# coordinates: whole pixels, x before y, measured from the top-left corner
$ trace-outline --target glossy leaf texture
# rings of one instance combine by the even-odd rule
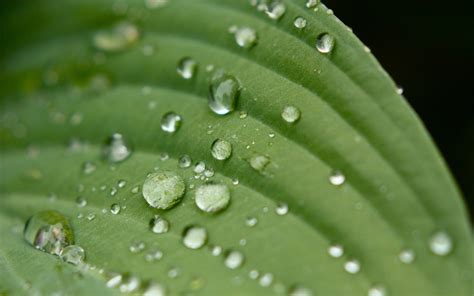
[[[102,295],[145,292],[147,283],[157,283],[170,295],[469,295],[472,291],[472,244],[471,231],[462,199],[444,163],[422,125],[391,80],[364,45],[323,3],[307,9],[305,1],[189,0],[149,1],[69,0],[39,0],[5,4],[1,12],[2,50],[0,77],[1,110],[0,117],[1,162],[0,195],[0,292],[7,295],[38,294]],[[23,239],[23,227],[29,216],[52,209],[66,216],[73,230],[75,243],[85,249],[85,263],[76,265],[65,263],[56,256],[37,250]],[[151,209],[140,192],[149,173],[171,171],[183,179],[187,188],[182,200],[169,210]],[[194,200],[198,187],[209,182],[226,185],[231,195],[229,206],[215,214],[200,211]],[[224,73],[241,87],[219,89],[236,102],[225,116],[214,113],[207,102],[217,73]],[[131,156],[113,164],[103,159],[103,145],[113,133],[120,133],[131,148]],[[208,232],[204,247],[192,250],[183,244],[183,234],[189,226],[201,226]],[[157,214],[169,221],[169,231],[159,234],[151,232],[149,222]],[[241,266],[231,270],[225,257],[233,250],[244,254]],[[220,150],[214,156],[210,148],[218,138],[231,144],[232,151]],[[344,247],[340,258],[331,257],[327,250],[335,244]],[[398,257],[406,249],[415,255],[412,263],[403,263]],[[124,275],[121,283],[111,289],[109,280],[114,273]],[[181,169],[179,159],[186,154],[192,159],[192,166]],[[163,258],[148,263],[147,254],[159,249]],[[163,117],[171,112],[180,117],[169,117],[167,132],[161,128]],[[200,172],[194,165],[203,161],[208,171]],[[351,263],[358,262],[360,270],[350,274]],[[435,247],[448,249],[444,256],[436,255]],[[433,236],[442,233],[444,237],[434,246]]]

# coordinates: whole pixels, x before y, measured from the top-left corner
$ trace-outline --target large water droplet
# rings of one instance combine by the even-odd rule
[[[257,44],[258,38],[257,34],[255,30],[249,27],[232,27],[228,30],[235,35],[234,36],[234,37],[237,44],[241,47],[247,49],[249,49],[255,45]]]
[[[403,263],[408,264],[412,263],[415,259],[416,256],[414,251],[410,249],[406,249],[402,251],[401,251],[399,255],[399,260]]]
[[[331,257],[335,258],[339,258],[339,257],[343,256],[344,252],[344,250],[342,246],[338,244],[334,244],[336,245],[331,245],[328,249],[328,253]]]
[[[233,76],[224,74],[219,76],[212,79],[209,90],[208,103],[211,110],[215,113],[219,115],[224,115],[229,113],[233,111],[236,105],[237,100],[239,95],[240,87],[239,83]]]
[[[24,238],[33,246],[38,249],[51,254],[59,255],[64,247],[74,243],[74,238],[72,230],[68,221],[63,215],[55,211],[44,211],[36,214],[29,218],[25,225],[24,232]]]
[[[214,213],[222,210],[226,208],[230,201],[230,193],[229,189],[226,185],[222,184],[207,183],[198,187],[195,194],[195,202],[199,209],[205,212],[210,213]]]
[[[305,28],[307,25],[307,20],[305,18],[301,17],[296,17],[294,21],[294,23],[293,23],[296,28],[301,29]]]
[[[77,265],[83,262],[85,257],[85,252],[83,248],[79,246],[75,245],[69,245],[62,249],[60,253],[60,258],[64,261],[72,264]]]
[[[182,178],[173,172],[166,171],[150,174],[144,182],[142,189],[142,195],[151,207],[162,209],[168,209],[170,208],[181,200],[185,191],[185,184]]]
[[[232,250],[228,251],[225,257],[225,261],[224,262],[226,267],[230,268],[231,269],[236,269],[240,267],[243,263],[245,258],[244,259],[244,255],[240,252],[235,250]]]
[[[360,270],[360,264],[358,260],[353,259],[348,261],[344,264],[344,268],[348,273],[352,274],[355,274],[359,272]]]
[[[189,226],[184,230],[183,235],[183,243],[187,248],[194,249],[198,249],[205,245],[207,241],[207,232],[205,228],[198,226]]]
[[[301,112],[300,111],[297,107],[293,106],[285,106],[281,114],[283,120],[289,123],[294,123],[299,120],[301,116]]]
[[[317,37],[316,44],[316,48],[319,52],[324,53],[330,53],[333,49],[335,44],[335,40],[333,36],[332,36],[327,33],[323,33]]]
[[[181,116],[173,112],[167,112],[169,113],[164,114],[161,120],[161,129],[165,132],[170,133],[174,133],[180,128],[182,120]]]
[[[284,15],[286,11],[286,7],[283,3],[278,0],[274,0],[274,1],[266,6],[265,12],[269,18],[273,19],[274,20],[278,20]]]
[[[184,57],[186,58],[181,59],[178,64],[177,71],[180,76],[185,79],[190,79],[194,76],[197,69],[198,65],[196,61],[188,57]]]
[[[434,234],[433,234],[429,241],[429,247],[432,252],[437,255],[442,256],[448,255],[452,250],[453,246],[453,244],[451,238],[447,233],[441,231]]]
[[[169,221],[164,218],[163,218],[158,215],[156,215],[150,222],[150,227],[152,231],[153,232],[159,234],[165,233],[168,232],[169,228]]]
[[[228,141],[220,139],[216,139],[213,143],[211,147],[211,153],[214,158],[218,160],[225,160],[229,158],[231,156],[232,152],[232,145]]]
[[[114,163],[120,162],[126,159],[131,155],[132,151],[128,144],[125,141],[122,135],[118,133],[116,133],[109,137],[103,146],[102,151],[103,157],[107,160]]]
[[[124,49],[134,44],[139,38],[139,32],[137,28],[133,24],[126,22],[118,23],[113,29],[100,31],[95,34],[93,38],[93,42],[95,47],[100,50],[111,52],[119,51]]]

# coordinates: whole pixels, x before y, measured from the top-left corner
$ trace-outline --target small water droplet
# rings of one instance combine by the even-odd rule
[[[410,249],[406,249],[402,251],[401,251],[399,255],[399,260],[403,263],[408,264],[412,263],[415,259],[415,255],[416,256],[414,251]]]
[[[111,205],[110,212],[115,215],[119,214],[121,210],[121,206],[118,204],[115,203]]]
[[[112,288],[116,287],[122,282],[123,276],[120,274],[113,273],[113,274],[108,275],[108,279],[106,283],[106,286],[110,288]]]
[[[68,263],[70,263],[74,265],[77,265],[83,262],[85,258],[85,252],[83,248],[79,246],[75,245],[69,245],[62,249],[60,253],[60,258],[64,261]]]
[[[211,149],[211,153],[214,158],[218,160],[225,160],[229,158],[231,156],[232,152],[232,145],[228,141],[220,139],[216,139],[212,144]]]
[[[289,296],[311,296],[313,295],[312,291],[308,288],[303,286],[297,285],[290,288],[289,292]]]
[[[249,49],[256,45],[256,44],[258,40],[257,32],[253,29],[249,27],[232,27],[228,30],[235,35],[234,36],[235,40],[238,45],[239,46],[246,49]]]
[[[139,186],[135,186],[131,189],[131,193],[135,194],[139,192],[140,188]]]
[[[243,119],[247,118],[248,114],[246,111],[241,111],[239,115],[240,120],[241,119]]]
[[[168,2],[170,0],[145,0],[145,4],[148,9],[156,9],[165,6]]]
[[[360,265],[359,261],[358,261],[354,259],[348,261],[344,264],[344,268],[346,271],[347,272],[351,274],[355,274],[359,272],[360,270]]]
[[[383,286],[378,285],[369,289],[368,294],[368,296],[385,296],[387,295],[386,290]]]
[[[155,283],[150,283],[145,289],[143,293],[143,296],[164,296],[166,295],[166,291],[164,287],[162,285]],[[162,1],[164,0],[160,0]]]
[[[136,291],[140,286],[140,281],[137,277],[129,275],[129,276],[124,277],[122,280],[122,282],[119,287],[120,292],[125,293],[130,293]]]
[[[256,155],[252,157],[251,157],[249,161],[250,166],[254,169],[260,172],[264,172],[263,171],[270,162],[270,160],[268,157],[261,155]]]
[[[285,203],[279,203],[275,209],[276,214],[279,215],[286,215],[288,213],[289,209],[288,205]]]
[[[208,104],[211,110],[216,114],[220,115],[224,115],[229,113],[233,111],[236,105],[240,90],[240,86],[238,82],[235,77],[226,74],[222,74],[215,77],[211,81],[209,89]]]
[[[189,168],[191,166],[192,162],[192,160],[190,156],[188,155],[182,155],[179,159],[179,160],[178,164],[180,168]]]
[[[62,249],[68,245],[72,244],[74,241],[73,233],[69,223],[65,216],[55,211],[43,211],[34,215],[27,220],[24,230],[24,237],[28,243],[29,243],[37,249],[52,254],[59,255]]]
[[[113,163],[120,162],[126,159],[131,155],[132,151],[131,149],[125,141],[122,135],[118,133],[114,133],[111,137],[108,138],[103,147],[102,152],[104,158],[109,161]]]
[[[120,180],[117,182],[117,186],[120,188],[124,188],[126,185],[126,181],[124,180]]]
[[[87,205],[87,201],[84,197],[80,196],[76,198],[76,203],[78,207],[82,207],[81,208],[86,206]]]
[[[301,112],[300,111],[297,107],[293,106],[285,106],[281,114],[283,120],[289,123],[294,123],[299,120],[301,116]]]
[[[283,3],[278,0],[275,0],[266,6],[265,12],[269,18],[273,19],[274,20],[278,20],[284,15],[286,11],[286,7]]]
[[[150,250],[152,251],[148,251],[145,255],[145,260],[148,262],[153,262],[161,260],[163,257],[163,252],[160,250]]]
[[[333,36],[328,34],[329,33],[323,33],[317,37],[316,44],[316,49],[321,53],[330,53],[333,49],[335,44],[335,40]]]
[[[170,133],[174,133],[180,128],[182,120],[181,116],[173,112],[167,112],[169,113],[164,114],[161,120],[161,129],[165,132]]]
[[[238,185],[239,184],[239,180],[237,179],[232,179],[232,184],[234,185]]]
[[[334,170],[336,171],[333,171],[329,178],[329,180],[332,185],[339,186],[345,183],[345,177],[340,171]]]
[[[331,245],[328,249],[328,253],[331,257],[336,258],[340,258],[344,253],[344,249],[341,245],[337,244],[333,244],[335,245]]]
[[[263,287],[269,287],[272,283],[274,278],[273,274],[269,273],[266,273],[262,275],[259,281],[259,284]]]
[[[91,174],[96,171],[96,167],[95,163],[89,161],[85,161],[82,166],[82,170],[83,174],[87,175]]]
[[[440,231],[433,234],[429,241],[429,247],[432,252],[437,255],[442,256],[448,255],[452,250],[453,246],[453,244],[450,236],[444,232]]]
[[[95,214],[93,213],[89,213],[86,218],[87,218],[88,221],[91,221],[95,219]]]
[[[224,263],[225,263],[225,266],[230,269],[236,269],[240,267],[243,263],[245,258],[244,259],[244,255],[240,252],[235,250],[231,250],[227,252]]]
[[[187,248],[192,249],[198,249],[205,245],[207,241],[207,232],[205,228],[198,226],[189,226],[184,230],[183,235],[183,243]]]
[[[307,0],[306,5],[307,8],[313,8],[317,6],[318,4],[318,0]]]
[[[151,207],[162,209],[168,209],[170,208],[181,200],[185,191],[185,184],[182,178],[173,172],[167,171],[162,171],[164,172],[153,173],[146,179],[142,188],[142,194],[144,198]]]
[[[110,30],[103,30],[96,33],[93,37],[93,43],[96,48],[103,51],[110,52],[114,52],[122,50],[136,43],[139,38],[139,32],[135,25],[127,22],[123,22],[118,24]]]
[[[254,217],[247,217],[245,222],[246,226],[251,227],[253,227],[257,225],[258,221],[258,219]]]
[[[159,234],[165,233],[168,232],[169,228],[169,221],[164,218],[160,217],[159,215],[155,215],[155,216],[150,222],[150,227],[152,231],[153,232]]]
[[[251,270],[249,273],[249,278],[254,280],[258,278],[259,276],[259,272],[256,270]]]
[[[192,79],[196,72],[198,67],[198,63],[194,60],[192,58],[186,57],[182,59],[181,59],[178,64],[177,71],[180,76],[185,79]]]
[[[168,272],[168,276],[171,278],[175,278],[179,276],[180,272],[178,268],[174,267],[170,268]]]
[[[118,191],[116,187],[112,187],[110,190],[110,196],[115,196],[116,195]]]
[[[211,254],[214,256],[219,256],[222,252],[222,247],[218,246],[213,246],[211,249]]]
[[[307,20],[304,18],[299,16],[294,19],[294,23],[293,23],[296,28],[300,29],[304,29],[307,25]]]
[[[144,250],[146,246],[144,242],[142,241],[134,241],[129,247],[130,252],[134,253],[138,253],[143,251]]]

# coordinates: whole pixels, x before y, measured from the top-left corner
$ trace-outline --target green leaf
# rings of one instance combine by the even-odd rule
[[[308,10],[303,0],[284,1],[285,13],[276,21],[244,0],[173,0],[158,8],[161,1],[63,0],[37,0],[4,5],[1,11],[2,51],[0,74],[0,134],[2,158],[0,164],[0,293],[11,295],[52,294],[57,292],[70,295],[114,295],[131,287],[135,278],[141,282],[135,293],[143,293],[149,283],[161,284],[170,295],[270,295],[291,293],[304,288],[316,295],[367,295],[375,286],[390,295],[470,295],[472,291],[472,233],[458,189],[427,133],[394,84],[361,42],[322,3]],[[63,262],[58,257],[35,249],[23,237],[22,229],[29,216],[51,209],[64,215],[72,226],[75,243],[86,250],[85,264],[74,265]],[[149,172],[170,171],[182,178],[187,186],[183,199],[169,210],[152,209],[142,196],[141,189]],[[204,213],[193,201],[198,187],[208,181],[229,187],[231,203],[217,214]],[[226,115],[214,114],[207,104],[211,83],[217,72],[234,78],[241,88],[222,88],[229,105],[236,95],[235,110]],[[115,164],[104,159],[102,145],[113,133],[120,133],[133,150],[130,156]],[[183,231],[193,225],[207,229],[206,246],[195,250],[183,246]],[[172,111],[183,119],[175,133],[161,130],[162,117]],[[181,156],[190,155],[193,164],[203,161],[208,169],[207,176],[178,166]],[[220,161],[212,156],[211,147],[216,139],[226,140],[233,147],[230,157],[224,153]],[[194,76],[183,79],[176,70],[186,56],[196,62]],[[154,234],[148,225],[156,214],[169,221],[169,232]],[[232,249],[243,253],[244,263],[236,269],[226,268],[225,257]],[[244,47],[237,45],[232,27],[252,29]],[[432,238],[441,232],[438,248],[446,247],[447,240],[453,244],[445,256],[434,255]],[[106,283],[115,272],[123,275],[125,284],[109,289]],[[414,251],[414,262],[405,265],[398,257],[403,250]],[[345,253],[338,259],[328,255],[329,246],[342,245]],[[164,254],[160,261],[146,262],[146,254],[159,249]],[[360,263],[360,271],[352,275],[344,269],[352,259]],[[297,28],[293,23],[297,16],[308,21],[305,28]],[[131,247],[143,241],[145,250],[130,252]],[[318,49],[316,43],[326,33],[325,48]],[[212,255],[213,245],[223,248],[219,256]],[[111,214],[111,205],[121,205],[119,214]],[[77,205],[78,196],[88,201],[84,208]],[[258,224],[247,226],[249,218]]]

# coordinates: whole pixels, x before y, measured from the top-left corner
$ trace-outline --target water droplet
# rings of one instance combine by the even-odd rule
[[[116,133],[107,139],[107,140],[102,150],[103,157],[107,160],[114,163],[120,162],[128,158],[132,153],[131,149],[125,141],[120,133]]]
[[[145,260],[148,262],[153,262],[161,260],[163,257],[163,252],[160,250],[151,250],[145,254]]]
[[[247,217],[245,222],[246,226],[250,227],[254,227],[258,223],[258,219],[254,217]]]
[[[355,274],[359,272],[360,270],[360,265],[359,261],[358,261],[354,259],[348,261],[344,264],[344,268],[348,273],[352,274]]]
[[[162,172],[154,173],[147,177],[142,188],[142,195],[151,207],[162,209],[168,209],[170,208],[181,200],[185,191],[185,184],[182,178],[174,173],[169,171],[164,171]]]
[[[339,171],[333,171],[329,178],[329,180],[332,185],[339,186],[345,183],[345,176]]]
[[[112,187],[110,190],[110,196],[115,196],[116,195],[118,191],[116,187]]]
[[[135,194],[139,192],[140,188],[139,186],[135,186],[131,189],[131,193]]]
[[[184,230],[183,235],[183,243],[187,248],[194,249],[198,249],[205,245],[207,241],[207,232],[205,228],[198,226],[189,226]]]
[[[247,49],[249,49],[255,45],[257,44],[258,38],[257,34],[255,30],[249,27],[232,27],[228,30],[235,35],[234,36],[234,37],[237,44],[241,47]]]
[[[122,282],[123,276],[120,274],[113,273],[113,274],[108,275],[108,279],[106,283],[106,286],[110,288],[116,287]]]
[[[85,257],[85,252],[83,248],[79,246],[75,245],[69,245],[62,249],[60,253],[60,258],[64,261],[68,263],[70,263],[74,265],[77,265],[83,262]]]
[[[342,246],[338,244],[334,244],[336,245],[331,245],[328,249],[328,253],[331,257],[335,258],[339,258],[344,255],[344,250]]]
[[[180,168],[189,168],[191,166],[192,162],[192,160],[190,156],[188,155],[182,155],[179,159],[179,160],[178,164]]]
[[[247,118],[248,114],[246,111],[241,111],[239,115],[240,120],[241,119],[243,119]]]
[[[299,109],[297,107],[293,106],[285,106],[281,114],[281,115],[283,119],[284,120],[289,123],[294,123],[300,119],[301,113]]]
[[[155,283],[150,283],[145,289],[143,293],[143,296],[165,296],[166,294],[165,289],[162,285]]]
[[[289,296],[312,296],[313,294],[311,290],[310,289],[303,286],[298,285],[293,287],[289,290]]]
[[[72,244],[74,242],[74,238],[72,230],[68,221],[63,215],[55,211],[43,211],[34,215],[27,220],[24,230],[24,237],[26,241],[39,250],[52,254],[59,255],[62,249],[68,245]]]
[[[272,284],[274,276],[270,273],[266,273],[264,274],[263,274],[259,281],[259,284],[263,287],[268,287]]]
[[[140,281],[137,277],[129,275],[123,278],[122,282],[119,287],[120,292],[125,293],[130,293],[136,291],[140,286]]]
[[[449,235],[444,232],[439,231],[434,234],[433,234],[429,241],[429,247],[431,251],[435,254],[440,256],[444,256],[448,254],[452,251],[453,244],[451,239]]]
[[[145,4],[148,9],[156,9],[165,6],[168,2],[170,0],[145,0]]]
[[[120,180],[117,182],[117,186],[120,188],[124,188],[126,185],[126,181],[124,180]]]
[[[91,174],[96,171],[96,166],[93,162],[87,161],[85,162],[84,162],[82,166],[82,170],[83,174],[87,175]]]
[[[76,203],[78,207],[85,207],[87,205],[87,201],[84,197],[80,196],[76,198]]]
[[[169,221],[164,218],[163,218],[158,215],[156,215],[150,222],[150,227],[152,231],[153,232],[159,234],[165,233],[168,232],[169,228]]]
[[[222,252],[222,247],[218,246],[213,246],[211,249],[211,254],[214,256],[219,256]]]
[[[334,37],[326,33],[323,33],[317,37],[316,44],[316,49],[321,53],[330,53],[333,49],[335,44],[335,40]]]
[[[218,160],[225,160],[229,158],[231,156],[232,152],[232,145],[228,141],[220,139],[216,139],[212,144],[211,148],[211,152],[213,157]]]
[[[174,267],[170,268],[168,272],[168,276],[171,278],[175,278],[179,276],[180,272],[178,268]]]
[[[226,185],[222,184],[207,183],[198,187],[195,194],[195,202],[199,209],[205,212],[210,213],[214,213],[222,210],[226,208],[230,201],[230,193],[228,188]]]
[[[232,179],[232,184],[234,185],[238,185],[239,184],[239,180],[237,179]]]
[[[251,157],[249,161],[250,166],[254,169],[260,172],[262,172],[270,162],[270,160],[268,157],[260,155],[254,155],[256,156]]]
[[[229,75],[223,74],[212,79],[209,89],[208,104],[211,110],[215,113],[219,115],[224,115],[229,113],[233,111],[235,107],[239,94],[240,90],[240,86],[238,82],[234,77]]]
[[[259,272],[256,270],[251,270],[249,273],[249,278],[254,280],[258,278],[259,276]]]
[[[232,251],[228,251],[225,258],[225,266],[230,269],[236,269],[240,267],[243,264],[244,260],[244,256],[241,252],[234,250],[230,250]]]
[[[89,213],[86,218],[87,218],[88,221],[91,221],[95,219],[95,214],[93,213]]]
[[[195,173],[199,174],[204,172],[206,167],[205,163],[201,161],[202,162],[199,162],[195,165],[194,170]]]
[[[294,23],[293,23],[296,28],[301,29],[305,28],[307,25],[307,20],[304,18],[299,16],[295,18]]]
[[[318,0],[307,0],[306,5],[307,8],[313,8],[317,6],[318,4]]]
[[[118,24],[113,28],[109,30],[103,30],[96,33],[93,37],[93,43],[96,48],[103,51],[112,52],[119,51],[124,49],[134,44],[138,40],[139,36],[139,32],[135,25],[125,22],[123,22]]]
[[[369,289],[368,294],[368,296],[385,296],[387,295],[386,290],[385,288],[379,285],[378,285]]]
[[[288,205],[285,203],[279,203],[276,208],[275,211],[277,215],[286,215],[288,213],[289,209]]]
[[[180,128],[182,120],[181,116],[173,112],[167,112],[169,113],[164,114],[161,120],[161,129],[165,132],[170,133],[174,133]]]
[[[400,252],[399,256],[399,260],[403,263],[408,264],[412,263],[415,259],[415,255],[416,256],[414,251],[410,249],[406,249],[401,252]]]
[[[198,66],[197,62],[191,58],[187,57],[186,57],[182,59],[181,59],[178,64],[177,71],[180,76],[185,79],[192,79],[195,74],[197,70]]]
[[[266,6],[265,12],[269,18],[273,19],[274,20],[278,20],[284,15],[286,11],[286,7],[284,4],[277,0],[274,0],[274,1]]]
[[[111,205],[110,212],[115,215],[119,214],[121,210],[121,206],[118,204],[115,203]]]
[[[144,250],[146,246],[144,242],[142,241],[134,241],[129,247],[130,252],[134,253],[138,253]]]

